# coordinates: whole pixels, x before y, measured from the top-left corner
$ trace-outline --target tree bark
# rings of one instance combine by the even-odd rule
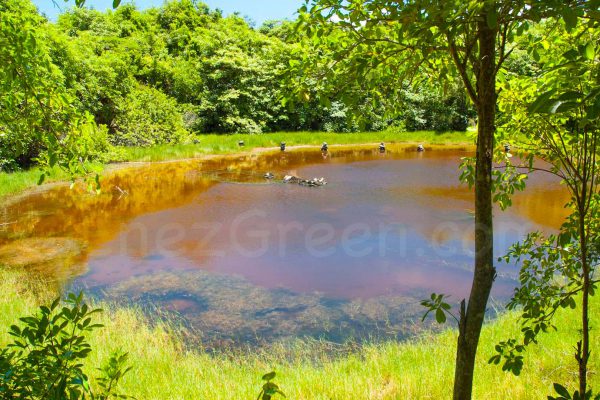
[[[582,292],[582,308],[581,312],[582,324],[582,340],[578,343],[577,352],[575,356],[578,362],[579,370],[579,390],[581,398],[585,398],[585,394],[587,390],[587,367],[590,353],[589,344],[589,320],[588,309],[590,285],[590,269],[588,260],[587,235],[585,224],[585,219],[586,215],[584,202],[587,197],[586,195],[587,181],[583,186],[583,193],[578,205],[579,218],[579,222],[578,226],[583,279]]]
[[[478,23],[479,65],[477,77],[477,102],[478,126],[475,183],[475,263],[473,280],[469,300],[465,310],[464,302],[462,303],[459,327],[453,398],[455,400],[471,400],[476,353],[489,297],[496,273],[493,263],[493,226],[492,203],[492,161],[494,145],[496,99],[495,76],[496,37],[497,29],[489,27],[485,12]]]

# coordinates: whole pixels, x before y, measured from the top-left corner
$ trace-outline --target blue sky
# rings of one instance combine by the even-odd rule
[[[218,8],[224,11],[225,15],[238,11],[244,16],[249,16],[259,27],[265,20],[276,19],[294,18],[295,11],[303,4],[303,0],[204,0],[203,2],[207,4],[212,8]],[[45,13],[48,17],[54,20],[61,11],[54,5],[52,0],[32,0],[41,12]],[[99,10],[110,8],[112,4],[112,0],[87,0],[85,4]],[[140,8],[146,8],[163,4],[164,0],[135,0],[134,3]],[[63,0],[54,0],[61,8],[65,9],[74,4],[74,0],[66,2]],[[124,3],[129,0],[123,0]]]

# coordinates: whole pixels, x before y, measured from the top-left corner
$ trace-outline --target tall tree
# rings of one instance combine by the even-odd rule
[[[477,111],[478,123],[476,160],[473,178],[475,186],[475,256],[473,281],[468,302],[461,301],[454,387],[454,400],[471,399],[476,352],[490,294],[496,274],[493,256],[493,226],[492,203],[494,189],[492,167],[496,126],[497,75],[510,55],[515,37],[528,29],[531,23],[547,18],[562,18],[568,26],[575,25],[579,16],[597,8],[598,1],[571,1],[548,0],[541,1],[475,0],[407,0],[401,2],[386,0],[307,0],[307,4],[300,10],[298,29],[307,36],[306,44],[312,44],[316,50],[303,53],[301,58],[291,64],[290,78],[296,81],[298,98],[308,99],[310,89],[318,91],[325,100],[333,93],[345,92],[344,100],[349,104],[356,104],[362,96],[360,91],[367,85],[375,95],[390,97],[397,93],[406,79],[415,77],[416,70],[421,70],[420,77],[431,79],[460,76],[467,92]]]

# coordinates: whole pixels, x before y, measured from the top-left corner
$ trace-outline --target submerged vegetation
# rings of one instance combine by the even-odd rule
[[[122,350],[129,352],[128,364],[134,369],[120,382],[119,391],[141,399],[188,398],[234,399],[255,398],[261,386],[261,377],[266,371],[277,370],[276,382],[288,398],[321,400],[358,398],[387,400],[402,398],[449,399],[448,388],[453,379],[455,331],[449,330],[439,334],[431,334],[401,343],[395,342],[352,344],[340,344],[298,340],[292,343],[272,345],[264,348],[212,353],[203,352],[202,348],[186,345],[182,329],[166,321],[155,321],[151,324],[139,309],[113,308],[108,304],[94,304],[106,310],[94,319],[105,326],[88,338],[92,351],[84,364],[84,372],[93,377],[97,375],[95,367],[106,363],[113,351]],[[484,327],[477,365],[480,371],[475,380],[474,398],[486,400],[505,399],[526,400],[545,397],[552,390],[552,382],[570,383],[576,380],[576,368],[570,361],[572,357],[572,343],[578,336],[577,311],[561,309],[554,320],[561,330],[542,336],[531,350],[520,377],[499,372],[499,368],[486,362],[494,353],[494,346],[508,335],[519,335],[515,314],[508,314]],[[4,269],[0,273],[0,326],[7,327],[17,322],[19,317],[35,313],[38,304],[50,303],[55,295],[43,281],[35,281],[19,272]],[[600,317],[600,304],[593,298],[590,313],[592,319]],[[6,328],[0,331],[0,348],[10,341]],[[600,346],[600,337],[592,334],[592,347]],[[590,385],[598,386],[598,374],[591,374]],[[591,356],[591,363],[597,364],[600,355],[595,351]]]

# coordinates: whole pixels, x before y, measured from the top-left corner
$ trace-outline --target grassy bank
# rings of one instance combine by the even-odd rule
[[[123,391],[142,399],[254,399],[260,386],[260,375],[273,369],[278,372],[277,381],[290,399],[451,399],[454,354],[456,337],[453,331],[420,338],[408,343],[371,344],[353,353],[333,358],[319,346],[301,342],[288,347],[277,345],[257,353],[247,352],[241,355],[210,355],[197,350],[186,350],[165,325],[150,327],[138,311],[125,309],[111,309],[100,317],[105,327],[91,339],[94,350],[86,367],[92,376],[95,372],[93,368],[106,359],[111,351],[119,348],[129,351],[134,370],[124,380]],[[544,335],[539,345],[532,347],[526,357],[525,367],[520,377],[515,377],[487,364],[495,343],[515,334],[518,330],[514,316],[508,315],[486,326],[482,335],[475,386],[474,399],[540,399],[551,393],[552,382],[567,382],[572,388],[576,375],[573,347],[577,339],[578,316],[574,311],[560,312],[557,321],[560,331]],[[50,298],[45,290],[36,298],[20,274],[0,270],[0,345],[6,344],[8,327],[21,316],[33,312],[40,298]],[[595,372],[599,362],[597,349],[600,344],[596,331],[592,331],[591,385],[596,388],[600,382]],[[600,317],[600,307],[595,299],[592,305],[592,324]]]
[[[337,133],[325,132],[283,132],[253,135],[243,134],[221,135],[204,135],[198,136],[198,144],[163,145],[143,148],[137,147],[125,147],[119,149],[122,155],[122,161],[161,161],[185,158],[192,158],[210,154],[224,154],[250,150],[256,148],[278,147],[281,142],[285,142],[287,146],[310,145],[321,145],[324,141],[331,145],[342,144],[357,144],[382,142],[416,142],[430,144],[469,144],[474,143],[467,132],[449,132],[441,133],[430,131],[407,132],[389,131],[382,132]],[[238,145],[238,141],[244,141],[245,145],[242,149]]]
[[[415,142],[431,144],[469,144],[473,142],[468,133],[462,132],[454,132],[438,133],[430,131],[408,132],[387,131],[385,132],[339,133],[319,132],[285,132],[254,135],[243,134],[223,135],[199,135],[195,144],[160,145],[149,147],[122,147],[117,149],[117,162],[140,161],[150,162],[193,158],[213,154],[226,154],[249,151],[256,148],[277,147],[283,140],[288,146],[305,145],[319,145],[325,141],[332,145],[341,144],[357,144],[381,142]],[[0,173],[0,198],[4,196],[17,193],[31,187],[36,186],[41,173],[39,169],[35,168],[30,170],[12,173]],[[55,167],[45,182],[69,180],[71,176]],[[94,171],[102,171],[102,165],[91,165]],[[245,142],[244,148],[238,145],[239,140]]]
[[[0,199],[5,196],[17,193],[32,187],[37,186],[39,180],[42,173],[41,169],[37,168],[31,168],[33,169],[11,173],[0,172]],[[67,181],[71,179],[69,173],[57,167],[48,170],[44,183],[47,183],[63,181]],[[90,171],[99,172],[103,171],[104,165],[96,163],[92,164],[86,164],[86,168]]]

